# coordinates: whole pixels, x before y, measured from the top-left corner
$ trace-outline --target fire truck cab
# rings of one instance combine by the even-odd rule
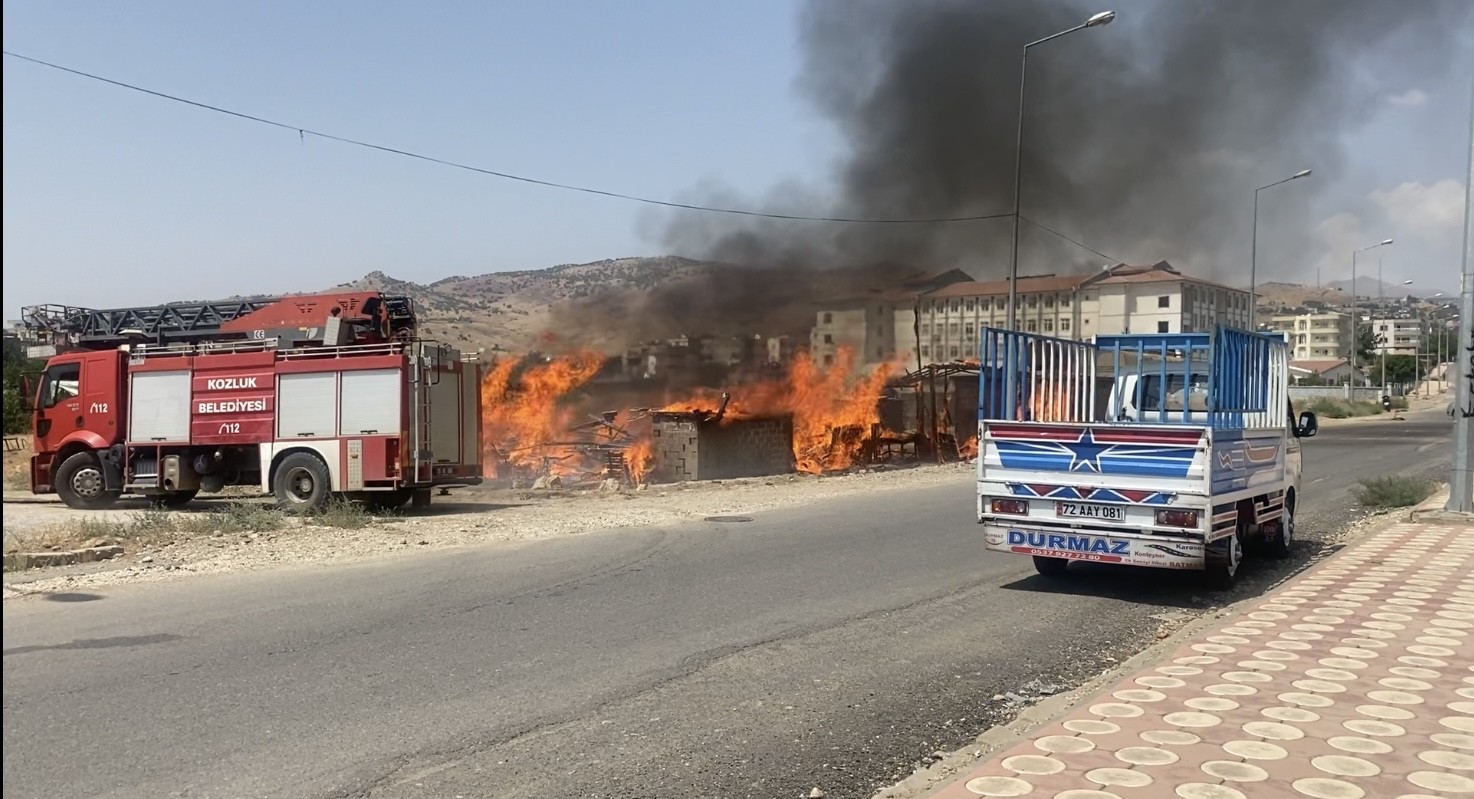
[[[358,499],[378,509],[427,504],[434,488],[481,483],[479,368],[452,347],[418,338],[411,301],[368,291],[226,304],[176,305],[106,311],[50,306],[25,308],[22,320],[43,354],[54,351],[37,385],[24,389],[33,402],[32,493],[56,493],[71,508],[103,509],[125,494],[142,495],[165,507],[180,507],[201,492],[219,492],[227,486],[252,486],[274,495],[279,505],[292,510],[317,510],[333,495]]]

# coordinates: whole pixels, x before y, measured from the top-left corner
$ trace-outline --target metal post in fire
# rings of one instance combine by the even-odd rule
[[[1453,458],[1450,482],[1451,490],[1446,509],[1453,512],[1474,513],[1474,87],[1471,86],[1469,162],[1467,171],[1463,257],[1461,278],[1460,343],[1458,358],[1460,378],[1456,388],[1457,393]]]

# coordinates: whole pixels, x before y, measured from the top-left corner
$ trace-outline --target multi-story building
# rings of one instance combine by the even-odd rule
[[[1119,265],[1093,274],[1032,276],[1019,278],[1017,324],[1021,331],[1064,338],[1083,339],[1099,334],[1207,331],[1220,324],[1248,329],[1252,305],[1249,292],[1183,275],[1165,261],[1148,266]],[[1008,280],[972,281],[968,279],[919,292],[905,288],[827,304],[818,313],[812,336],[812,350],[821,363],[830,363],[838,347],[847,347],[868,364],[902,357],[909,363],[932,363],[977,357],[983,327],[1003,327],[1007,324]]]
[[[1371,325],[1373,334],[1377,342],[1376,353],[1388,355],[1416,355],[1421,352],[1426,337],[1423,321],[1416,319],[1381,318],[1372,320]]]
[[[1292,348],[1292,360],[1321,361],[1341,359],[1349,359],[1353,353],[1353,327],[1351,319],[1347,314],[1331,312],[1291,315],[1277,315],[1271,318],[1271,329],[1288,334],[1288,342]]]
[[[1222,325],[1243,329],[1252,329],[1252,301],[1250,292],[1183,275],[1165,261],[1149,266],[1119,265],[1104,272],[1102,279],[1090,281],[1083,289],[1082,303],[1084,310],[1081,332],[1088,335],[1101,334],[1205,332]]]

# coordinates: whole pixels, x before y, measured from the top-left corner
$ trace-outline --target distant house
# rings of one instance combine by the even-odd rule
[[[1357,374],[1347,359],[1318,359],[1292,360],[1289,364],[1290,379],[1295,383],[1310,382],[1337,384],[1343,384],[1351,381]]]

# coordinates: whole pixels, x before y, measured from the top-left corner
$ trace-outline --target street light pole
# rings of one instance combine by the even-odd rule
[[[1352,334],[1351,351],[1349,360],[1355,370],[1357,358],[1359,354],[1359,319],[1357,289],[1357,275],[1356,266],[1359,253],[1392,244],[1394,239],[1388,238],[1376,244],[1353,251],[1351,270],[1351,312]]]
[[[1265,190],[1297,179],[1306,177],[1312,174],[1312,170],[1306,169],[1278,181],[1256,188],[1254,196],[1254,203],[1251,242],[1251,269],[1249,290],[1251,295],[1251,326],[1257,314],[1257,227],[1259,200],[1259,193]]]
[[[1454,447],[1450,480],[1450,498],[1446,506],[1447,511],[1467,513],[1474,512],[1474,357],[1453,358],[1459,365],[1456,392]],[[1459,353],[1462,346],[1474,350],[1474,91],[1471,91],[1469,161],[1467,170],[1463,258],[1460,291],[1460,320],[1459,334],[1463,340],[1453,348],[1453,353]]]
[[[1113,10],[1095,14],[1082,24],[1024,45],[1020,79],[1019,103],[1015,161],[1013,225],[1011,245],[1009,287],[1006,327],[1011,331],[1016,330],[1017,311],[1018,258],[1020,230],[1022,148],[1024,130],[1027,62],[1029,48],[1087,28],[1104,26],[1112,22],[1116,15]]]

